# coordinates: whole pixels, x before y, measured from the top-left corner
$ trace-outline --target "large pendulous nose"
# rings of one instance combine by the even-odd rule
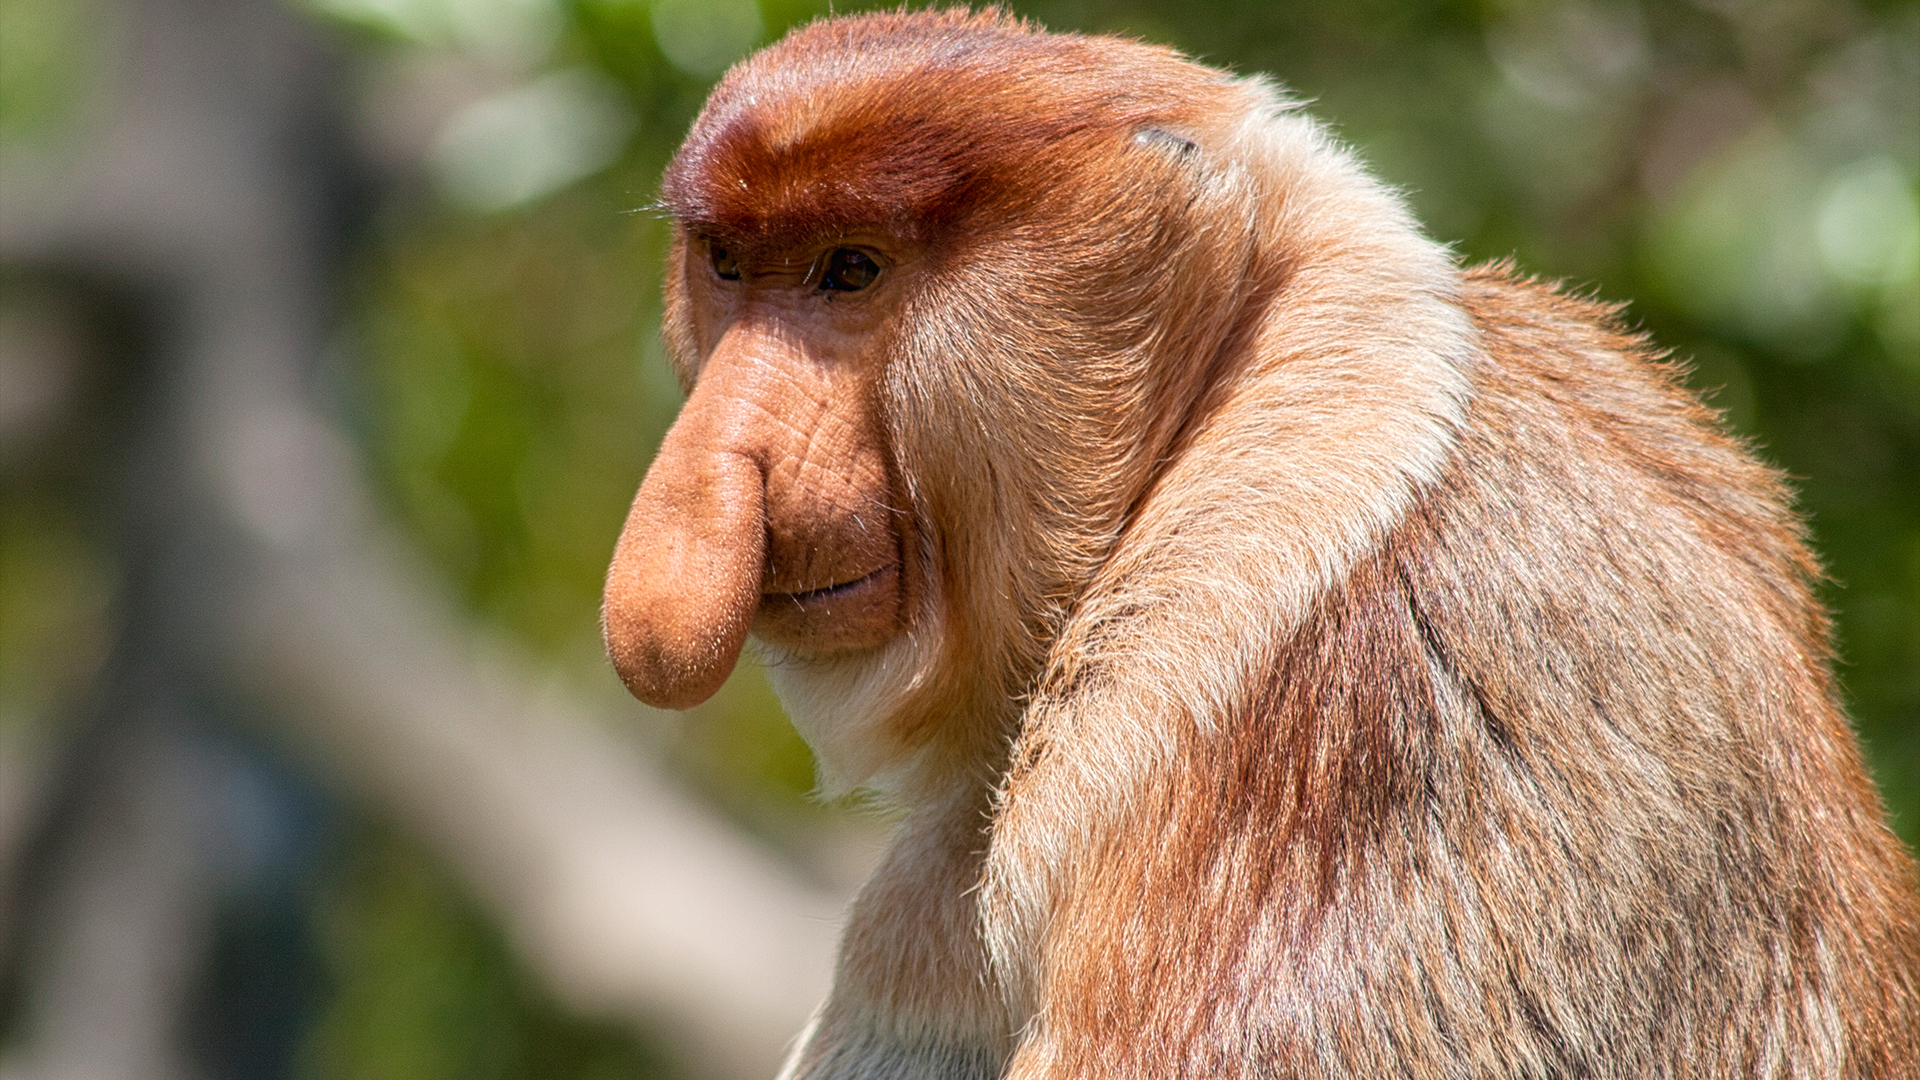
[[[766,545],[764,474],[754,457],[726,445],[717,401],[696,391],[662,445],[632,505],[608,572],[603,599],[603,628],[609,656],[624,683],[638,699],[659,707],[685,709],[703,702],[717,690],[734,668],[759,599]]]

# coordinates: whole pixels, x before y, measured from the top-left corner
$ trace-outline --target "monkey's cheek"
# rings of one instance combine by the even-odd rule
[[[856,581],[831,588],[801,593],[763,593],[750,628],[755,637],[803,656],[824,656],[878,647],[898,635],[904,627],[901,572],[898,565],[889,565]]]

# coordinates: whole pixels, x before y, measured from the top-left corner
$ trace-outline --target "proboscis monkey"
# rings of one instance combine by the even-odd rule
[[[1274,89],[1129,40],[1049,34],[989,11],[831,18],[799,30],[725,76],[665,176],[664,202],[676,221],[664,332],[690,397],[639,491],[608,576],[604,622],[614,665],[641,699],[687,708],[719,686],[751,632],[831,791],[873,787],[908,810],[898,839],[851,912],[835,987],[787,1069],[805,1078],[1916,1077],[1920,1069],[1920,912],[1914,863],[1888,827],[1831,677],[1827,618],[1808,590],[1815,567],[1778,476],[1733,441],[1615,311],[1493,265],[1463,270],[1346,151]]]

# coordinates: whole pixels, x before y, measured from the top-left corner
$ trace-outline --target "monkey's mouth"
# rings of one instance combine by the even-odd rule
[[[803,606],[846,596],[859,589],[875,582],[884,575],[892,573],[895,568],[889,565],[848,581],[820,588],[787,592],[762,592],[762,604],[775,600],[789,602]]]
[[[900,566],[890,562],[866,574],[820,588],[789,591],[763,591],[753,620],[753,634],[763,640],[806,653],[831,653],[869,647],[885,642],[897,632],[900,613]]]

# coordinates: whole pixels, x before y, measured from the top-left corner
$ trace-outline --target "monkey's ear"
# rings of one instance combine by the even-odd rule
[[[1160,128],[1146,128],[1137,132],[1134,137],[1139,145],[1156,148],[1183,158],[1197,153],[1198,149],[1197,145],[1193,140]]]
[[[1274,108],[1230,149],[1258,195],[1258,261],[1278,276],[1272,288],[1254,290],[1266,304],[1226,365],[1235,381],[1155,485],[1055,643],[1026,717],[1001,799],[987,874],[988,938],[1009,965],[1040,954],[1038,935],[1077,867],[1093,865],[1119,813],[1164,766],[1180,726],[1197,737],[1248,697],[1278,641],[1287,639],[1321,591],[1341,578],[1408,510],[1420,489],[1437,478],[1457,439],[1478,345],[1458,297],[1459,275],[1447,250],[1421,236],[1397,198],[1369,177],[1308,118]]]

